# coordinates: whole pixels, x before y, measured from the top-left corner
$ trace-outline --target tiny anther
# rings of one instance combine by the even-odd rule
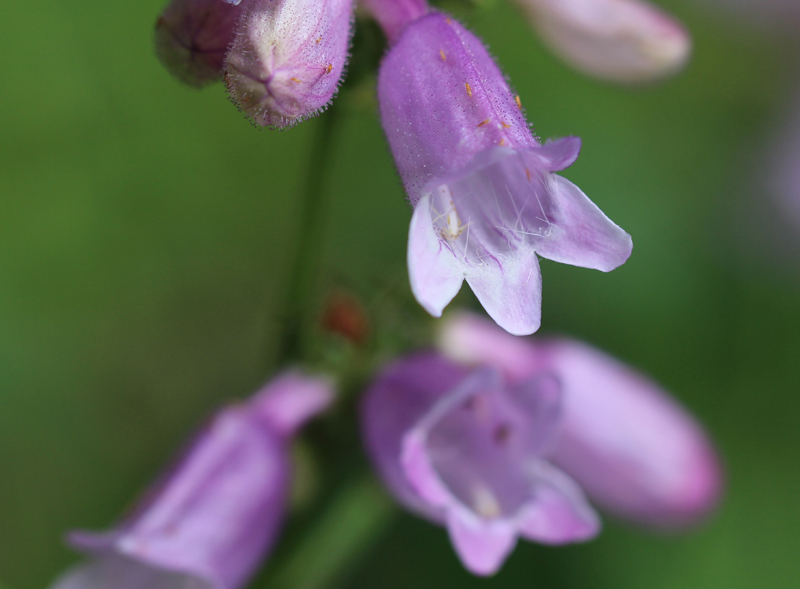
[[[333,68],[333,64],[329,64],[325,69],[327,74],[331,73],[331,72]]]
[[[490,122],[490,119],[485,119],[484,121],[480,122],[477,126],[478,128],[482,127],[486,125]]]
[[[472,97],[472,91],[471,87],[469,83],[466,83],[465,86],[467,95],[470,97]]]
[[[446,18],[446,22],[448,25],[452,25],[452,19],[449,17]]]
[[[290,78],[290,80],[294,82],[300,84],[298,83],[302,83],[301,82],[298,78],[294,77]]]
[[[319,37],[316,41],[316,44],[319,44],[321,42],[322,38],[323,37]]]
[[[504,138],[502,138],[499,143],[499,146],[504,146],[506,142]]]
[[[442,60],[442,61],[446,61],[446,55],[442,49],[440,49],[439,54]]]
[[[519,96],[520,95],[515,95],[515,100],[516,104],[520,110],[522,107],[521,100]]]
[[[504,121],[501,121],[501,126],[506,129],[510,128],[512,126],[508,124]]]
[[[529,182],[531,181],[531,174],[529,169],[527,168],[525,168],[526,175]]]

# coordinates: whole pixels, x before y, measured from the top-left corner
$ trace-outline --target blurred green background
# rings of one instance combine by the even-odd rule
[[[0,48],[6,57],[0,101],[0,579],[3,589],[39,589],[77,558],[61,544],[64,531],[73,527],[104,528],[134,498],[180,441],[218,404],[248,394],[264,380],[275,344],[291,253],[303,236],[295,228],[305,166],[319,119],[285,132],[258,132],[245,121],[218,85],[199,93],[172,80],[153,56],[152,27],[163,3],[42,2],[5,4],[0,29]],[[522,542],[499,575],[486,581],[463,572],[442,530],[405,515],[373,545],[361,568],[338,586],[357,588],[527,587],[595,589],[800,587],[800,464],[800,229],[783,220],[763,184],[764,151],[780,125],[800,76],[796,43],[692,2],[663,3],[686,22],[695,39],[695,56],[686,73],[655,88],[622,89],[586,79],[550,57],[511,6],[502,2],[467,19],[509,74],[540,136],[580,135],[585,143],[580,160],[565,173],[635,239],[634,255],[611,275],[543,261],[543,332],[561,332],[585,339],[651,374],[697,413],[717,441],[729,476],[727,496],[716,517],[686,536],[657,536],[607,520],[604,535],[589,544],[555,549]],[[346,94],[326,186],[331,203],[325,234],[322,284],[341,281],[358,286],[393,280],[405,290],[405,241],[410,215],[373,107],[360,105]]]

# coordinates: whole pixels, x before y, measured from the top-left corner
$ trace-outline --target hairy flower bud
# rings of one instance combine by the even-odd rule
[[[291,126],[317,114],[329,104],[337,90],[347,59],[352,20],[352,0],[251,0],[244,5],[245,11],[226,61],[226,81],[231,98],[254,123],[261,126],[276,127]]]
[[[534,27],[551,50],[570,65],[587,74],[600,78],[618,82],[640,82],[663,77],[674,73],[683,68],[691,52],[691,40],[686,30],[679,22],[648,2],[640,0],[516,0],[528,15]]]
[[[69,538],[72,546],[93,556],[89,562],[72,568],[53,585],[52,589],[237,589],[244,585],[275,541],[283,520],[291,478],[289,443],[296,430],[307,420],[325,408],[332,399],[332,384],[327,380],[289,372],[275,379],[246,403],[221,411],[199,435],[178,464],[154,485],[143,501],[121,525],[105,533],[73,532]]]
[[[163,65],[174,76],[181,81],[192,86],[201,87],[221,79],[223,75],[223,66],[226,53],[234,38],[235,25],[241,14],[241,9],[220,0],[173,0],[162,13],[157,21],[155,35],[156,52]]]

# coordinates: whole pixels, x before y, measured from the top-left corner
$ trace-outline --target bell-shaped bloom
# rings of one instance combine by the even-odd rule
[[[364,397],[362,409],[362,428],[365,445],[375,466],[390,491],[410,510],[447,528],[454,547],[465,567],[475,574],[490,575],[497,571],[520,537],[548,544],[561,544],[586,540],[598,534],[600,522],[576,483],[544,458],[556,432],[561,408],[559,382],[550,375],[541,374],[508,387],[498,370],[482,369],[471,372],[435,353],[422,353],[399,360],[382,371]]]
[[[499,325],[515,335],[529,334],[539,329],[541,310],[541,278],[537,254],[552,260],[609,272],[627,260],[632,248],[631,237],[606,217],[576,185],[553,173],[571,165],[578,156],[581,141],[573,136],[541,145],[534,137],[525,120],[519,101],[480,41],[456,21],[440,13],[430,13],[407,26],[385,58],[380,68],[378,90],[382,122],[413,209],[408,246],[408,264],[412,291],[425,310],[438,317],[466,280],[486,310]]]
[[[105,533],[73,532],[68,540],[73,547],[90,555],[90,560],[69,570],[53,585],[52,589],[233,589],[243,586],[276,540],[285,511],[291,474],[288,443],[302,423],[325,408],[332,399],[332,385],[328,380],[289,372],[274,380],[246,403],[222,410],[197,437],[180,461],[155,484],[139,506],[120,525]]]
[[[295,125],[325,109],[337,91],[347,59],[353,13],[353,0],[250,0],[242,5],[245,11],[226,61],[226,81],[231,98],[254,123],[261,126],[282,127]]]
[[[593,503],[618,516],[649,526],[666,529],[682,528],[702,520],[717,504],[722,490],[722,478],[719,460],[713,446],[697,421],[658,385],[615,359],[583,343],[566,339],[524,339],[511,337],[486,320],[469,314],[458,314],[446,321],[440,333],[440,348],[450,357],[463,362],[498,368],[511,383],[523,382],[542,372],[554,374],[563,385],[562,422],[552,449],[552,461],[579,483]]]
[[[235,6],[218,0],[172,0],[162,13],[156,24],[155,41],[157,54],[162,63],[171,74],[183,82],[193,86],[200,87],[222,79],[225,56],[233,40],[236,23],[241,14],[241,10]]]
[[[682,24],[655,6],[642,0],[517,0],[542,39],[556,55],[575,68],[589,75],[617,82],[642,82],[664,77],[680,71],[687,62],[691,52],[691,38]]]

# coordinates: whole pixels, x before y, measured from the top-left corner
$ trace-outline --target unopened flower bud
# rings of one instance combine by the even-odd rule
[[[639,0],[516,0],[527,13],[534,27],[551,50],[570,65],[587,74],[600,78],[618,82],[639,82],[663,77],[679,71],[687,62],[691,49],[691,40],[685,28],[676,20],[649,3]]]
[[[260,126],[287,127],[313,116],[325,108],[336,93],[347,59],[352,17],[352,0],[252,0],[245,8],[245,12],[226,62],[226,81],[231,98],[253,122]]]
[[[346,292],[338,291],[329,296],[321,318],[321,326],[327,333],[336,334],[356,345],[362,345],[369,339],[370,331],[370,325],[368,316],[360,300]]]
[[[220,0],[172,0],[156,22],[155,41],[157,55],[167,70],[181,81],[191,86],[200,87],[222,79],[225,56],[233,40],[236,22],[242,12],[240,8]]]

